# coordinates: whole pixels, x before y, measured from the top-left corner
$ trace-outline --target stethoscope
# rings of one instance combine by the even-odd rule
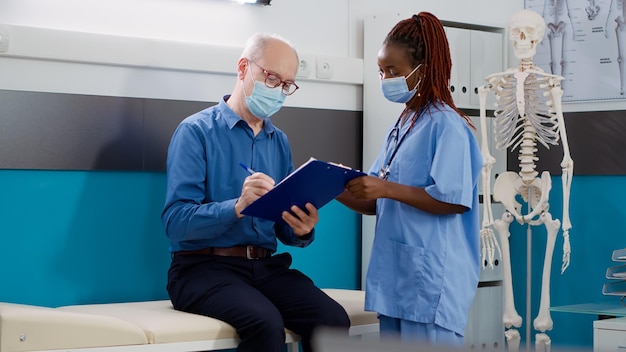
[[[401,128],[400,123],[403,118],[406,114],[404,111],[397,120],[394,126],[389,133],[387,140],[387,144],[385,148],[385,155],[389,155],[389,147],[393,138],[393,150],[387,162],[384,167],[379,170],[378,177],[383,180],[387,180],[390,172],[390,166],[401,144],[409,133],[413,126],[417,118],[413,118],[405,133],[400,137],[400,132]]]

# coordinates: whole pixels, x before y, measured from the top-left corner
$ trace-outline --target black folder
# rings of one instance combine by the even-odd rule
[[[342,165],[311,158],[276,185],[273,189],[243,209],[241,214],[267,219],[276,222],[284,223],[281,215],[283,211],[289,211],[291,206],[295,205],[306,211],[305,204],[309,202],[319,209],[328,203],[344,191],[345,184],[353,178],[366,175],[362,172]]]

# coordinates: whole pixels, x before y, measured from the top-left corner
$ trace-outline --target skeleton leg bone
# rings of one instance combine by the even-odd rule
[[[509,237],[510,235],[509,228],[514,218],[511,213],[505,211],[501,218],[495,221],[494,226],[499,235],[502,251],[503,285],[503,301],[504,309],[502,321],[505,328],[509,329],[513,327],[521,327],[523,320],[521,316],[516,311],[514,303],[514,296],[512,284],[511,264],[510,255]],[[509,335],[515,338],[515,333],[508,330],[504,333],[508,333],[507,338],[507,342],[509,339]],[[517,343],[519,346],[519,333],[515,331],[518,339]]]
[[[507,343],[508,349],[509,352],[515,352],[519,351],[520,340],[521,340],[519,332],[517,329],[510,329],[506,331],[505,332],[505,338]]]
[[[535,335],[535,351],[546,352],[550,352],[551,342],[550,338],[546,334],[542,333],[539,333]]]
[[[550,212],[545,212],[541,217],[545,225],[547,232],[547,237],[546,248],[543,266],[542,281],[540,304],[538,316],[536,318],[533,323],[534,329],[544,333],[552,329],[553,323],[550,313],[550,282],[552,258],[557,235],[560,225],[560,221],[557,219],[552,219]]]

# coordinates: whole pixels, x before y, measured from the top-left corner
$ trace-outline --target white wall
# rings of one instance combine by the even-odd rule
[[[248,37],[256,31],[277,32],[293,42],[302,57],[312,64],[312,75],[297,79],[303,89],[285,101],[288,106],[362,111],[363,19],[367,16],[391,12],[409,15],[423,10],[432,12],[444,20],[478,24],[503,25],[511,13],[523,6],[523,1],[480,0],[476,1],[448,0],[444,2],[393,0],[274,0],[271,6],[241,5],[222,0],[3,0],[0,4],[0,26],[51,29],[47,31],[20,31],[12,36],[10,52],[0,53],[0,89],[9,89],[191,100],[216,101],[232,89],[235,64],[230,68],[226,65],[235,58]],[[162,65],[158,67],[129,67],[116,56],[131,43],[124,38],[141,38],[136,44],[159,48],[152,51],[134,51],[146,57],[125,57],[130,62],[152,61],[148,55],[158,53]],[[71,44],[76,40],[86,43],[94,39],[107,45],[92,53],[104,59],[98,64],[82,61],[85,55],[84,46]],[[324,60],[334,63],[333,77],[329,80],[316,78],[316,62]],[[195,54],[201,58],[195,58],[193,65],[201,69],[192,75],[178,64]],[[224,55],[202,55],[224,46]],[[52,61],[44,58],[48,51],[62,57]],[[76,33],[97,33],[105,36],[81,36]],[[54,33],[62,43],[49,40],[50,33]],[[226,62],[215,71],[215,60]],[[203,68],[197,61],[207,60]],[[15,54],[16,45],[21,51]],[[22,55],[16,62],[15,55]]]
[[[451,0],[441,1],[423,0],[419,1],[397,0],[275,0],[268,7],[232,4],[222,0],[10,0],[1,0],[0,5],[0,23],[119,35],[234,46],[242,46],[248,36],[257,31],[277,32],[293,41],[300,51],[322,55],[363,58],[362,24],[364,16],[390,12],[411,13],[430,11],[442,19],[459,22],[500,26],[506,23],[511,13],[523,7],[523,0]]]
[[[2,0],[0,4],[0,23],[100,33],[222,45],[241,46],[250,35],[257,31],[277,32],[292,40],[301,49],[327,55],[348,56],[348,33],[347,29],[348,7],[347,1],[333,1],[275,0],[271,6],[253,6],[236,4],[225,1],[206,0],[51,0]],[[320,2],[328,11],[319,7]]]

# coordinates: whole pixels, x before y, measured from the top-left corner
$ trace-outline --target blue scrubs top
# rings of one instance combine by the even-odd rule
[[[374,311],[387,316],[422,323],[433,323],[463,336],[470,307],[476,292],[480,272],[478,182],[483,162],[479,147],[473,134],[463,118],[447,105],[437,105],[426,108],[409,131],[407,122],[399,131],[399,140],[406,133],[390,166],[388,181],[416,187],[423,187],[430,196],[443,202],[462,205],[470,209],[463,214],[435,215],[394,200],[382,198],[377,200],[375,236],[366,281],[366,310]],[[394,146],[393,137],[387,149],[388,140],[384,142],[380,153],[368,173],[374,177],[385,164]]]

